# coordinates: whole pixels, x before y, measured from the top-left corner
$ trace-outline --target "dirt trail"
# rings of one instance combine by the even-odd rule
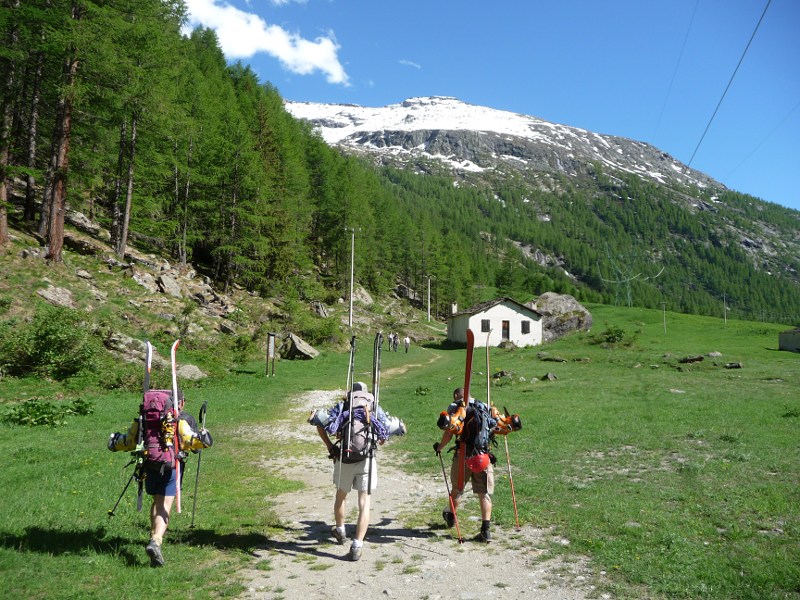
[[[468,492],[462,510],[464,545],[459,545],[452,530],[443,529],[443,522],[421,524],[418,515],[413,526],[406,525],[410,517],[434,506],[443,505],[446,497],[441,472],[413,477],[391,466],[401,459],[390,441],[380,449],[378,464],[378,489],[373,493],[370,526],[360,562],[348,561],[349,542],[338,546],[330,535],[334,490],[331,461],[327,460],[315,429],[304,421],[311,409],[330,406],[342,391],[315,391],[300,397],[287,421],[268,428],[248,429],[245,435],[269,439],[278,431],[301,439],[316,440],[320,445],[320,453],[285,461],[279,468],[284,476],[305,483],[305,489],[279,496],[274,504],[285,528],[255,553],[252,566],[242,573],[248,587],[241,599],[270,599],[364,598],[445,599],[525,598],[533,600],[584,600],[590,598],[611,598],[596,591],[585,561],[566,562],[549,554],[546,548],[556,540],[550,532],[524,526],[520,532],[493,527],[494,541],[488,545],[469,540],[479,529],[478,521],[465,518],[476,512],[477,504]],[[354,492],[348,499],[347,535],[353,536],[356,511]],[[263,467],[274,471],[275,461]]]

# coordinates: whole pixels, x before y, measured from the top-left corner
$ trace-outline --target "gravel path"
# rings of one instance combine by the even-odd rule
[[[447,599],[526,598],[533,600],[580,600],[611,597],[597,592],[585,560],[567,562],[548,553],[548,545],[569,541],[555,539],[551,532],[525,526],[520,531],[493,529],[495,541],[487,545],[470,540],[480,527],[476,516],[461,524],[465,543],[459,545],[452,530],[443,529],[443,523],[421,523],[420,509],[444,504],[446,497],[440,471],[424,477],[411,476],[391,466],[399,459],[390,442],[379,450],[379,487],[372,495],[371,522],[360,562],[348,561],[349,543],[338,546],[330,535],[334,491],[331,462],[326,459],[315,429],[304,421],[311,409],[330,406],[342,391],[316,391],[299,398],[289,419],[277,426],[243,431],[243,436],[272,439],[277,431],[320,443],[320,453],[282,462],[279,468],[283,476],[305,483],[304,490],[279,496],[274,504],[285,528],[257,550],[251,567],[241,574],[248,583],[241,599],[291,599],[344,598],[349,595],[361,598]],[[354,492],[348,499],[347,534],[353,536],[356,511]],[[477,502],[467,493],[461,514],[470,515],[477,513]],[[278,460],[263,467],[274,471]],[[410,518],[416,524],[406,525]]]

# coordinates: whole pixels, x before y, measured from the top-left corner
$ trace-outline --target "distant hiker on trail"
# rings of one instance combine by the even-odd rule
[[[316,426],[318,434],[325,444],[330,458],[334,460],[333,482],[337,487],[334,504],[335,525],[330,532],[338,544],[344,544],[347,538],[345,529],[346,499],[351,489],[358,492],[358,515],[354,535],[348,557],[354,562],[360,559],[370,516],[370,493],[377,488],[377,444],[382,445],[390,436],[406,434],[406,428],[402,421],[386,413],[377,405],[375,397],[369,392],[365,383],[355,382],[343,400],[327,410],[314,410],[307,421]],[[338,441],[332,442],[331,435]]]
[[[404,341],[405,353],[408,353],[410,346],[411,341],[408,335],[407,334],[404,338]]]
[[[166,407],[171,404],[172,392],[160,390],[149,390],[145,392],[139,416],[134,419],[127,432],[110,434],[107,448],[112,451],[137,451],[144,457],[137,466],[139,473],[133,473],[138,482],[143,480],[146,493],[152,497],[150,512],[150,540],[145,549],[153,567],[163,566],[164,560],[161,547],[169,522],[173,502],[184,475],[188,451],[195,453],[214,444],[211,435],[205,428],[199,428],[195,417],[183,411],[184,401],[183,393],[179,393],[179,419],[174,420]],[[181,482],[177,481],[175,466],[180,467]],[[140,436],[140,422],[143,428]]]
[[[491,540],[492,495],[494,491],[494,471],[493,466],[496,460],[490,449],[494,442],[494,434],[503,434],[520,429],[521,425],[518,415],[500,415],[496,410],[470,397],[467,403],[464,402],[464,388],[459,387],[454,390],[452,403],[440,414],[437,426],[444,431],[440,442],[434,444],[434,451],[439,456],[453,437],[456,436],[456,450],[451,468],[452,487],[447,507],[442,514],[448,529],[458,522],[456,513],[466,481],[470,481],[473,493],[478,496],[482,522],[480,531],[475,540],[487,543]]]

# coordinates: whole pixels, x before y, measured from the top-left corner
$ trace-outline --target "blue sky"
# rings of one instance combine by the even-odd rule
[[[270,81],[287,100],[383,106],[419,96],[446,95],[471,103],[533,116],[553,122],[647,142],[736,190],[800,211],[800,0],[581,0],[492,0],[186,0],[192,24],[215,29],[227,58],[249,64],[262,81]]]

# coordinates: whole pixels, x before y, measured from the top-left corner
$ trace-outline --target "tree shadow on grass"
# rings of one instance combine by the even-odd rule
[[[141,552],[133,553],[130,547],[135,543],[132,539],[118,536],[108,537],[104,527],[80,530],[72,529],[59,529],[36,527],[27,527],[22,534],[15,534],[0,532],[0,547],[20,552],[35,552],[54,556],[82,554],[87,551],[103,554],[117,555],[129,566],[134,566],[142,563]]]
[[[141,539],[120,536],[108,536],[106,528],[102,527],[91,529],[65,529],[34,527],[28,527],[20,534],[0,532],[0,547],[19,552],[35,552],[54,556],[67,555],[78,555],[89,552],[119,556],[126,565],[131,566],[149,564],[149,559],[143,558]],[[235,534],[219,534],[209,529],[194,529],[186,531],[180,530],[168,533],[171,543],[214,547],[221,550],[236,550],[251,554],[258,548],[268,543],[269,539],[262,534],[257,533]]]

